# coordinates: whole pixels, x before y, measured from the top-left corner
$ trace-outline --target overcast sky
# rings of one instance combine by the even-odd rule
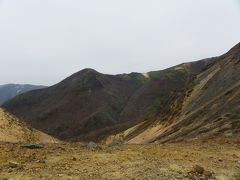
[[[93,68],[103,73],[113,74],[122,73],[128,73],[133,71],[144,72],[163,69],[180,63],[220,55],[224,53],[240,41],[240,0],[0,0],[0,84],[11,83],[27,83],[49,85],[56,83],[71,74],[84,68]]]

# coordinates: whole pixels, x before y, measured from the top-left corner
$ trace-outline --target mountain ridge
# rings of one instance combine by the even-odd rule
[[[139,117],[138,110],[132,115],[137,118],[131,119],[127,118],[128,114],[124,109],[135,93],[145,86],[147,87],[161,83],[173,84],[179,81],[179,76],[183,76],[182,82],[200,70],[205,65],[206,59],[204,62],[200,61],[182,64],[162,71],[149,72],[147,77],[140,73],[136,73],[111,75],[102,74],[92,69],[87,68],[75,73],[57,84],[50,87],[21,95],[6,103],[4,105],[9,111],[18,116],[18,110],[22,108],[24,113],[28,109],[32,109],[28,114],[23,113],[19,117],[31,125],[46,133],[53,135],[61,139],[70,139],[78,137],[77,139],[83,140],[92,138],[95,140],[105,138],[104,134],[101,138],[101,133],[106,131],[112,127],[121,126],[116,129],[127,126],[127,124],[133,124],[137,121],[141,121],[141,118]],[[152,101],[152,97],[149,103],[146,104],[146,107],[150,106]],[[48,121],[49,118],[52,123],[42,123]],[[62,124],[59,123],[59,119],[63,119]],[[66,119],[70,119],[70,122],[66,123]],[[47,127],[51,131],[46,131],[45,127]],[[63,131],[70,132],[66,135]],[[176,88],[174,84],[172,88],[174,90]],[[33,98],[37,98],[35,102],[33,102]],[[74,127],[80,127],[77,131]],[[39,120],[32,122],[33,119]],[[159,87],[161,92],[163,88]],[[13,105],[8,106],[10,102]],[[48,126],[54,125],[54,127],[50,127]],[[179,82],[179,87],[182,85]],[[80,130],[80,136],[78,135]],[[195,63],[197,64],[195,68]]]
[[[130,143],[147,143],[155,141],[164,142],[180,139],[184,139],[185,136],[178,133],[179,129],[178,126],[182,127],[198,121],[196,118],[179,121],[185,118],[184,112],[193,111],[201,106],[194,106],[194,102],[210,102],[214,96],[213,92],[224,91],[229,87],[223,85],[225,80],[236,83],[239,71],[238,65],[240,49],[240,43],[223,55],[216,57],[188,63],[184,63],[161,71],[152,71],[144,74],[140,73],[136,73],[112,75],[102,74],[93,69],[87,68],[75,73],[54,86],[20,95],[3,105],[4,108],[35,128],[61,139],[71,141],[87,141],[91,140],[98,141],[106,140],[110,136],[118,136],[126,130],[130,128],[131,132],[121,136],[121,140]],[[217,69],[221,66],[221,71],[217,72]],[[178,134],[178,138],[170,132]],[[216,111],[222,108],[217,106]],[[216,73],[221,73],[222,77],[218,75]],[[219,88],[214,90],[214,86]],[[209,91],[207,87],[212,87]],[[201,123],[209,124],[205,121]],[[196,134],[189,138],[194,138]]]

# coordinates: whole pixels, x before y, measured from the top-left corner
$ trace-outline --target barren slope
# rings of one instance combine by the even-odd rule
[[[50,136],[40,132],[34,129],[30,128],[27,127],[26,124],[21,123],[20,121],[8,113],[7,113],[2,109],[0,109],[0,141],[5,142],[25,142],[38,143],[36,142],[45,143],[53,143],[58,141],[54,138],[53,138]]]
[[[195,85],[188,98],[186,97],[181,114],[175,124],[174,124],[158,138],[159,138],[161,142],[178,140],[182,138],[188,139],[195,138],[212,138],[220,136],[233,136],[236,134],[240,133],[240,43],[226,54],[219,58],[219,60],[211,67],[196,77]]]

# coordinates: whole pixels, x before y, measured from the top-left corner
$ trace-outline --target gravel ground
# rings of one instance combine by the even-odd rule
[[[52,144],[45,144],[43,149],[29,149],[21,147],[21,144],[0,143],[0,180],[7,179],[21,179],[25,180],[30,179],[59,179],[57,180],[66,179],[98,179],[147,179],[151,180],[156,179],[163,180],[174,179],[193,179],[197,180],[204,179],[211,179],[234,180],[240,179],[240,141],[234,140],[223,140],[215,142],[206,141],[204,142],[198,142],[171,144],[129,145],[103,146],[85,145],[78,143]]]

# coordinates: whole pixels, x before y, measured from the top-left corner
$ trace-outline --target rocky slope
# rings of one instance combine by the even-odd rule
[[[7,84],[5,85],[0,85],[0,105],[7,101],[8,100],[20,94],[33,90],[44,88],[44,86],[28,85],[29,84],[24,85],[18,84]]]
[[[58,142],[56,139],[51,137],[32,128],[28,127],[27,126],[27,125],[19,121],[19,120],[3,110],[4,109],[0,109],[0,142],[10,142],[14,143],[19,142],[40,143],[51,143]]]
[[[152,114],[148,116],[150,120],[147,120],[119,134],[108,139],[120,138],[129,143],[147,143],[156,141],[161,142],[174,142],[199,138],[213,138],[221,136],[234,136],[240,133],[240,56],[240,43],[226,54],[217,58],[214,63],[209,66],[205,70],[195,77],[183,99],[183,101],[177,103],[179,108],[174,104],[172,104],[174,108],[172,110],[174,116],[168,116],[165,122],[163,114],[155,115]]]
[[[183,105],[181,113],[176,122],[167,130],[158,137],[161,142],[170,141],[174,141],[180,139],[179,137],[189,139],[194,138],[215,137],[221,135],[228,136],[232,136],[237,133],[240,133],[240,43],[226,54],[218,58],[218,60],[210,67],[196,77],[192,91],[185,99]]]

